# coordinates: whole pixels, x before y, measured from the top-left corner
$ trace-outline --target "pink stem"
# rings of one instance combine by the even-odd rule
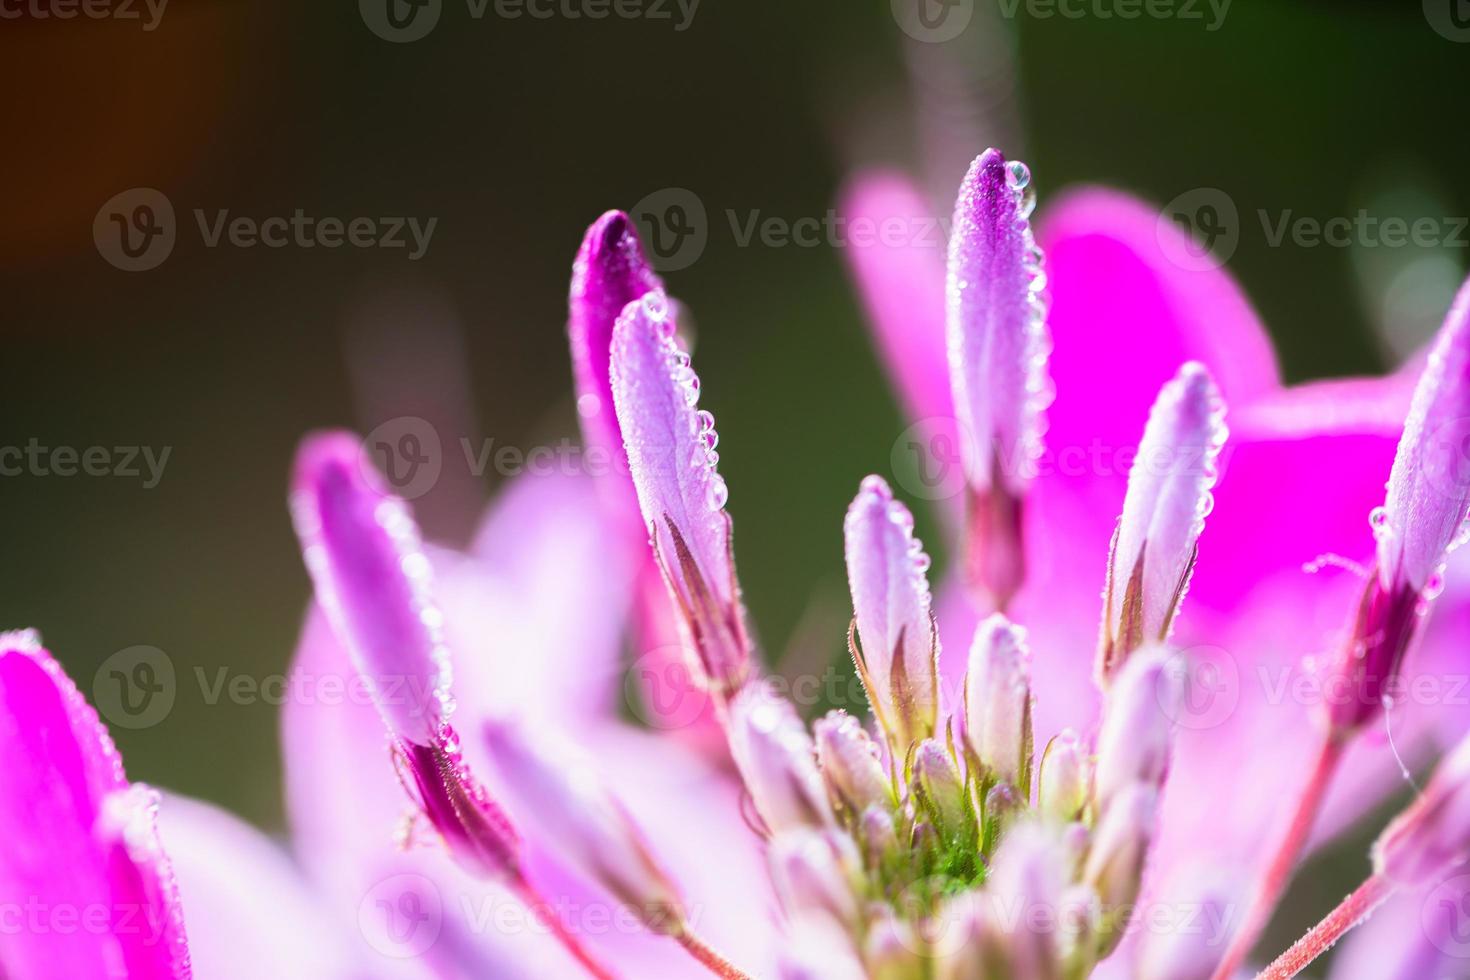
[[[692,933],[686,930],[676,936],[679,943],[697,960],[717,976],[729,980],[752,980],[749,976],[735,967],[721,955]]]
[[[1256,980],[1288,980],[1299,973],[1330,948],[1345,934],[1364,920],[1393,893],[1395,886],[1385,878],[1375,875],[1368,879],[1312,929],[1257,976]]]
[[[535,916],[543,923],[566,950],[572,956],[597,980],[619,980],[618,976],[596,959],[558,917],[552,905],[542,897],[523,875],[517,874],[509,883]]]
[[[1289,823],[1258,886],[1241,924],[1213,975],[1211,980],[1226,980],[1233,977],[1254,946],[1284,892],[1309,835],[1344,748],[1343,739],[1330,734],[1323,739],[1307,781],[1303,784]]]

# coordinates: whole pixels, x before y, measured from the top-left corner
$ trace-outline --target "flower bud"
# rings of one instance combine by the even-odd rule
[[[863,846],[864,856],[869,867],[880,870],[886,868],[899,854],[899,843],[892,814],[887,807],[871,807],[863,813],[859,825],[859,837]]]
[[[975,821],[963,778],[949,750],[935,739],[928,739],[918,745],[913,762],[913,784],[919,805],[932,819],[941,836],[947,838],[957,837],[973,829]]]
[[[1470,737],[1466,737],[1438,766],[1422,794],[1386,828],[1375,844],[1373,854],[1376,871],[1401,885],[1414,886],[1428,883],[1470,858]]]
[[[870,980],[866,971],[858,959],[850,935],[825,915],[803,915],[792,922],[788,930],[788,938],[782,950],[778,971],[778,980]]]
[[[744,688],[731,702],[728,729],[731,753],[756,810],[772,834],[799,827],[825,828],[835,822],[816,757],[813,742],[790,703],[754,685]]]
[[[1032,755],[1031,698],[1029,682],[1029,658],[1024,629],[1011,623],[998,612],[980,623],[973,639],[964,683],[965,717],[964,735],[969,748],[983,765],[986,781],[1002,781],[1015,786],[1024,795],[1029,795]]]
[[[1100,930],[1102,936],[1100,958],[1107,956],[1122,938],[1140,889],[1145,860],[1153,837],[1158,807],[1158,788],[1139,781],[1121,790],[1104,806],[1084,869],[1083,878],[1101,897],[1103,913]]]
[[[875,713],[890,742],[895,758],[905,758],[911,745],[935,733],[938,714],[938,641],[931,613],[931,598],[926,573],[930,560],[913,534],[913,517],[880,476],[868,476],[849,508],[844,524],[846,562],[853,603],[855,631],[861,646],[851,641],[853,658]]]
[[[1227,433],[1224,423],[1224,404],[1208,371],[1198,362],[1189,362],[1163,387],[1151,411],[1128,481],[1124,504],[1109,559],[1097,669],[1098,683],[1106,688],[1131,652],[1144,644],[1167,640],[1175,613],[1187,589],[1205,519],[1213,505],[1211,491],[1217,479],[1216,462]]]
[[[1051,980],[1062,976],[1062,928],[1059,919],[1067,883],[1066,869],[1057,837],[1053,832],[1035,823],[1019,823],[1008,833],[996,854],[986,884],[986,893],[989,899],[989,920],[1006,938],[1005,946],[1009,972],[1000,975]]]
[[[1043,754],[1039,774],[1039,806],[1045,815],[1064,822],[1074,821],[1080,818],[1087,801],[1089,772],[1089,763],[1077,732],[1067,728],[1052,739]]]
[[[522,824],[535,824],[539,838],[574,868],[601,885],[638,915],[654,931],[673,934],[682,930],[686,915],[674,885],[649,848],[642,833],[619,800],[615,799],[601,783],[595,763],[565,745],[552,754],[515,725],[501,721],[489,723],[483,731],[498,778],[495,784]]]
[[[674,325],[664,293],[655,291],[626,306],[614,329],[610,378],[615,408],[643,518],[649,530],[653,551],[707,684],[721,697],[728,697],[742,686],[750,669],[750,654],[732,549],[732,523],[724,508],[729,492],[716,467],[714,419],[708,412],[696,409],[700,385],[687,356],[674,341]]]
[[[1079,976],[1085,976],[1087,967],[1094,961],[1103,914],[1101,902],[1097,894],[1089,885],[1075,884],[1068,887],[1063,895],[1060,918],[1060,941],[1063,958]]]
[[[1467,509],[1470,505],[1470,458],[1465,451],[1466,437],[1470,432],[1470,317],[1470,282],[1460,291],[1435,342],[1415,391],[1390,476],[1382,519],[1377,523],[1379,576],[1386,589],[1401,583],[1418,594],[1443,565],[1447,552],[1464,540]]]
[[[971,587],[1003,608],[1020,585],[1024,575],[1021,502],[1041,454],[1042,414],[1051,397],[1045,366],[1050,344],[1046,336],[1043,261],[1027,220],[1035,200],[1027,167],[1018,161],[1007,162],[1000,152],[991,148],[974,161],[962,185],[956,205],[948,259],[946,332],[956,416],[967,437],[961,444],[970,495],[966,570]]]
[[[972,891],[956,895],[946,900],[924,927],[930,941],[930,954],[935,964],[936,980],[985,980],[1009,975],[1008,937],[995,921],[988,896]]]
[[[862,886],[862,866],[861,859],[851,839],[843,832],[796,829],[780,833],[772,840],[769,854],[772,882],[786,912],[793,918],[805,914],[823,914],[846,929],[857,930],[860,913],[859,896]]]
[[[877,747],[856,719],[841,710],[834,710],[816,722],[814,727],[817,758],[833,799],[850,814],[859,814],[872,806],[886,805],[893,808],[897,803],[893,787],[879,758]]]
[[[1138,980],[1209,980],[1225,953],[1234,925],[1231,920],[1238,894],[1219,873],[1191,866],[1175,877],[1178,882],[1169,882],[1173,908],[1190,911],[1193,928],[1155,929],[1144,930],[1137,958]]]
[[[1174,724],[1182,694],[1182,680],[1164,648],[1154,647],[1136,652],[1125,666],[1107,698],[1097,751],[1096,774],[1096,794],[1099,807],[1105,811],[1113,797],[1134,783],[1143,783],[1156,788],[1161,787],[1167,773],[1174,735]]]
[[[919,953],[919,940],[910,924],[897,918],[890,907],[878,904],[870,914],[864,946],[864,958],[870,980],[924,980],[926,975],[925,960]]]

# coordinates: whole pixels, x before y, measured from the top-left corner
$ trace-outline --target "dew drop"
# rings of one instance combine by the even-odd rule
[[[1006,174],[1008,186],[1016,190],[1023,190],[1029,184],[1031,175],[1028,166],[1022,162],[1015,159],[1006,163]]]
[[[711,477],[706,489],[706,502],[710,509],[715,511],[723,509],[728,500],[728,488],[723,478],[714,473]]]

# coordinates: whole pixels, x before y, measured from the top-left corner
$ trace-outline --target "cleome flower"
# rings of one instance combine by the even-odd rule
[[[1416,762],[1464,729],[1428,714],[1399,718],[1399,678],[1433,669],[1464,635],[1465,602],[1447,562],[1463,537],[1470,490],[1459,425],[1470,415],[1470,286],[1456,303],[1422,370],[1387,379],[1283,389],[1249,309],[1222,273],[1172,267],[1160,238],[1180,233],[1113,192],[1082,191],[1032,229],[1036,190],[1027,167],[988,149],[963,178],[948,253],[887,239],[850,255],[905,407],[919,417],[949,416],[957,433],[956,571],[942,579],[915,531],[902,473],[863,478],[840,526],[852,607],[846,641],[866,699],[809,721],[765,674],[736,573],[730,488],[719,473],[716,429],[670,300],[625,214],[608,212],[588,230],[574,267],[568,326],[579,415],[587,443],[627,461],[596,478],[561,474],[518,478],[462,551],[423,542],[409,505],[388,491],[355,435],[326,431],[303,440],[290,481],[290,512],[313,589],[292,678],[349,681],[365,698],[289,699],[282,724],[294,850],[289,856],[227,815],[129,783],[97,717],[33,634],[0,635],[0,800],[12,842],[0,855],[0,901],[108,909],[82,936],[0,927],[0,973],[7,977],[718,977],[784,980],[1071,980],[1084,977],[1190,980],[1238,975],[1313,837],[1339,829],[1395,788],[1398,743],[1362,735],[1401,720]],[[1336,962],[1353,976],[1439,975],[1453,924],[1404,933],[1423,897],[1470,861],[1470,741],[1464,741],[1378,839],[1366,882],[1261,975],[1291,977],[1381,906]],[[886,217],[923,212],[903,177],[863,175],[844,202],[848,214]],[[1313,706],[1271,695],[1270,667],[1332,692]],[[1301,567],[1327,552],[1364,574],[1311,575]],[[685,671],[670,688],[638,667],[673,661]],[[640,654],[630,677],[620,667],[628,640]]]

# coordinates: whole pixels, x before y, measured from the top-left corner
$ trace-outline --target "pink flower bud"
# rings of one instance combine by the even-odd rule
[[[1374,846],[1375,870],[1398,883],[1411,886],[1426,884],[1470,859],[1470,737],[1467,737],[1439,764],[1424,792],[1387,827]]]
[[[729,491],[716,469],[714,416],[697,408],[700,386],[688,357],[675,342],[673,321],[663,292],[652,292],[625,308],[614,330],[611,370],[613,398],[643,518],[648,527],[654,552],[708,684],[720,695],[729,696],[743,684],[750,668],[750,655],[732,550],[732,523],[724,508]]]
[[[879,476],[868,476],[848,510],[844,525],[846,560],[859,645],[853,645],[853,656],[874,710],[891,743],[895,757],[905,757],[910,746],[935,732],[939,707],[938,684],[938,641],[931,613],[931,598],[926,574],[930,560],[913,534],[913,518],[907,508],[894,498],[886,482]]]
[[[731,753],[756,810],[772,834],[800,827],[825,828],[835,821],[816,759],[814,744],[790,703],[753,685],[740,691],[731,702],[728,729]]]
[[[920,807],[934,822],[942,837],[955,839],[975,831],[975,818],[963,777],[949,749],[937,740],[927,739],[919,744],[913,758],[913,786]]]
[[[862,814],[858,828],[858,835],[862,844],[865,858],[870,866],[880,868],[889,864],[895,857],[899,856],[899,843],[892,813],[885,807],[871,807]]]
[[[1111,547],[1097,670],[1100,684],[1110,683],[1123,660],[1139,645],[1166,640],[1192,573],[1199,538],[1213,503],[1211,491],[1217,479],[1216,461],[1228,433],[1223,422],[1224,404],[1208,371],[1198,362],[1189,362],[1162,389],[1152,409],[1128,481],[1123,510]]]
[[[972,585],[1003,605],[1020,585],[1023,572],[1020,504],[1041,452],[1042,414],[1051,397],[1045,366],[1050,346],[1046,334],[1045,277],[1028,218],[1035,201],[1028,168],[1018,161],[1007,162],[1000,152],[991,148],[974,161],[960,189],[950,244],[947,281],[947,343],[956,414],[966,438],[962,449],[970,491],[970,528],[967,567]]]
[[[776,892],[789,916],[798,917],[804,914],[823,914],[839,925],[854,931],[858,928],[860,915],[859,897],[864,884],[861,858],[850,837],[836,830],[824,831],[798,828],[780,833],[772,840],[769,855],[772,879]]]
[[[1102,939],[1100,956],[1106,956],[1121,941],[1140,890],[1145,862],[1154,834],[1157,819],[1159,790],[1153,785],[1139,781],[1120,790],[1104,805],[1083,871],[1083,880],[1096,891],[1102,902]]]
[[[1062,935],[1061,913],[1067,885],[1067,872],[1063,850],[1055,833],[1037,824],[1022,822],[1009,831],[996,854],[985,888],[989,901],[988,918],[992,926],[1005,936],[1006,957],[1010,970],[1001,975],[1044,979],[1061,977]]]
[[[856,719],[841,710],[834,710],[816,722],[814,727],[817,756],[823,774],[835,800],[851,814],[860,814],[872,806],[895,807],[897,802],[893,786],[880,760],[877,747]]]
[[[1125,665],[1108,696],[1097,747],[1096,792],[1099,805],[1105,813],[1114,797],[1136,782],[1161,788],[1167,773],[1182,692],[1182,679],[1166,651],[1159,646],[1138,650]]]
[[[567,744],[550,752],[545,744],[537,744],[515,724],[499,721],[487,724],[483,733],[498,777],[494,783],[521,824],[537,826],[537,839],[544,841],[571,866],[602,886],[638,915],[650,929],[674,935],[682,931],[686,917],[677,890],[624,806],[603,785],[595,763]]]
[[[1470,282],[1460,291],[1437,338],[1415,392],[1394,461],[1381,520],[1377,521],[1379,575],[1386,589],[1400,582],[1421,593],[1444,563],[1447,552],[1464,540],[1467,510],[1470,506],[1470,460],[1465,447],[1470,431],[1470,297]]]
[[[1057,820],[1070,822],[1079,819],[1087,801],[1089,778],[1089,761],[1077,733],[1071,729],[1066,729],[1051,740],[1044,751],[1039,770],[1039,805],[1042,813]]]
[[[985,768],[987,777],[1011,784],[1025,794],[1029,793],[1032,758],[1031,695],[1029,681],[1029,654],[1024,629],[1011,623],[998,612],[981,622],[974,635],[964,682],[965,716],[964,736],[969,747]]]

